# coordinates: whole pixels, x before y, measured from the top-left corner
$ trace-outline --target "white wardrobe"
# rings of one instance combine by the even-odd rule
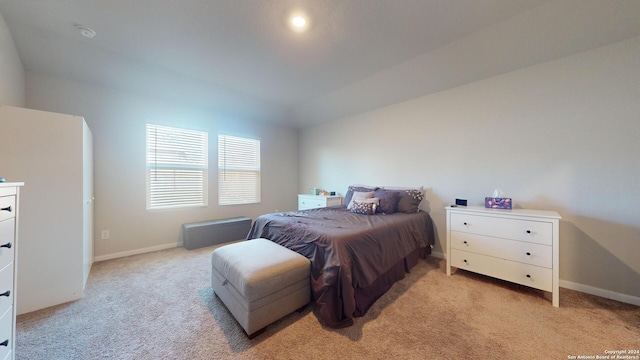
[[[93,154],[92,133],[82,117],[0,105],[0,176],[9,181],[22,181],[20,219],[19,227],[20,237],[16,299],[18,315],[81,298],[84,294],[84,289],[93,260]]]

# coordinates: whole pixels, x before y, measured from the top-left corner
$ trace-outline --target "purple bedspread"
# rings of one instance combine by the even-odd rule
[[[393,214],[365,215],[353,214],[343,206],[263,215],[255,220],[247,239],[266,238],[305,256],[311,261],[311,285],[316,307],[316,313],[322,322],[331,327],[343,327],[352,325],[356,303],[354,295],[355,289],[369,287],[375,280],[418,249],[425,248],[434,243],[434,234],[432,221],[428,213],[420,212],[411,214],[397,213]]]

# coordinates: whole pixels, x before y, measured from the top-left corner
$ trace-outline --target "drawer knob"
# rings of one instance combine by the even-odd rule
[[[12,212],[12,206],[7,206],[9,207],[2,208],[0,209],[1,211],[5,211]]]
[[[531,275],[529,274],[526,275],[527,278],[531,278]]]
[[[8,346],[9,341],[8,339],[4,340],[6,341],[0,342],[0,346]]]
[[[528,234],[531,234],[531,230],[526,230],[527,235]]]
[[[466,226],[469,224],[466,222],[465,222],[462,224]]]
[[[464,263],[468,263],[468,262],[465,258],[464,261],[463,259]]]
[[[12,247],[12,243],[10,242],[7,243],[2,245],[0,245],[0,248],[5,247],[9,249]]]
[[[530,252],[526,252],[526,254],[527,256],[531,256],[531,253]]]
[[[463,241],[464,244],[468,244],[468,242],[467,241]]]
[[[3,293],[0,293],[0,296],[4,296],[9,297],[11,292],[9,291],[11,290],[8,290]]]

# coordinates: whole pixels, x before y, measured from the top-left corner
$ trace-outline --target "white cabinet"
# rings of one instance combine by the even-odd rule
[[[560,217],[557,212],[521,209],[506,210],[478,207],[447,207],[447,275],[451,275],[451,268],[454,267],[498,278],[545,291],[552,292],[552,305],[559,307],[559,221]]]
[[[16,308],[18,315],[24,313],[78,299],[84,296],[84,288],[93,259],[93,171],[92,134],[82,117],[0,105],[0,142],[7,151],[0,151],[0,176],[9,180],[20,180],[26,183],[21,199],[20,248],[18,259],[17,292],[21,295],[17,298]]]
[[[13,359],[15,352],[15,323],[16,313],[15,309],[16,279],[17,234],[19,193],[19,187],[23,185],[22,183],[0,183],[0,359]]]
[[[315,195],[299,194],[298,197],[298,210],[301,210],[327,207],[341,205],[342,203],[342,197],[338,195],[332,196]]]

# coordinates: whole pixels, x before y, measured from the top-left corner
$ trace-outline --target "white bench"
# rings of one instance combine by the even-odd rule
[[[216,249],[212,254],[212,288],[244,330],[248,337],[252,338],[261,333],[264,327],[309,303],[310,299],[310,261],[305,257],[269,240],[260,238],[226,245]]]

